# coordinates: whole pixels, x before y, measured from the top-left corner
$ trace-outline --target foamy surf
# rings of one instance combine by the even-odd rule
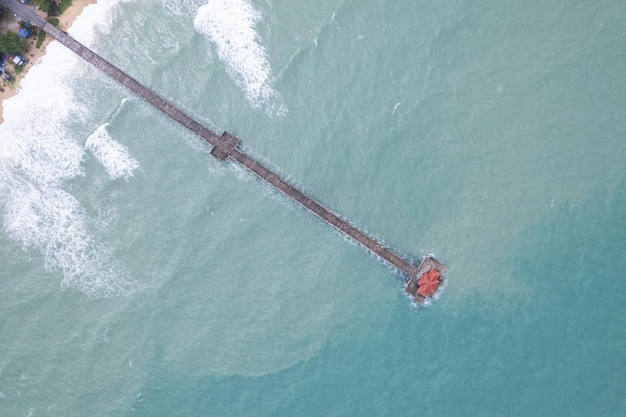
[[[110,250],[92,234],[88,225],[93,221],[87,216],[86,211],[72,195],[60,188],[41,186],[12,177],[12,183],[6,200],[4,226],[10,237],[21,242],[25,248],[34,248],[40,250],[44,256],[46,269],[53,271],[61,270],[64,276],[60,286],[64,288],[77,288],[91,297],[103,297],[132,293],[136,287],[122,269],[115,266],[110,254]]]
[[[71,51],[53,41],[47,48],[47,54],[29,72],[23,80],[20,93],[3,103],[5,120],[0,129],[0,198],[2,204],[4,229],[8,236],[21,244],[25,250],[40,250],[47,270],[62,272],[61,287],[78,289],[90,297],[105,297],[128,294],[136,291],[139,287],[112,255],[112,249],[100,236],[103,226],[113,221],[106,216],[114,216],[114,207],[96,207],[98,214],[90,215],[78,199],[67,190],[67,182],[85,175],[85,148],[81,145],[86,139],[67,128],[69,121],[80,120],[90,112],[90,103],[80,102],[75,98],[71,84],[78,73],[84,73],[84,67]],[[107,170],[110,178],[129,178],[139,163],[127,152],[126,148],[108,136],[104,125],[87,140],[87,147]],[[105,27],[109,24],[110,11],[118,1],[106,1],[86,8],[89,25]],[[82,16],[76,21],[84,39],[90,38]]]
[[[280,103],[280,99],[272,87],[273,76],[261,38],[255,29],[256,24],[262,20],[262,16],[247,0],[210,0],[207,4],[199,8],[198,12],[194,20],[194,25],[197,31],[208,37],[215,46],[220,60],[225,64],[229,75],[244,92],[247,100],[254,109],[263,107],[279,115],[286,114],[287,107]]]
[[[161,3],[168,11],[174,15],[179,16],[183,16],[187,15],[191,13],[195,13],[200,5],[204,3],[207,0],[165,0]]]
[[[85,149],[91,152],[98,160],[106,170],[112,180],[119,178],[129,179],[133,173],[139,166],[139,162],[129,154],[125,146],[111,138],[106,129],[108,125],[103,123],[88,139],[85,144]]]
[[[91,4],[84,8],[81,14],[72,25],[68,32],[77,40],[89,47],[95,43],[96,35],[108,33],[113,24],[113,20],[116,14],[116,7],[120,4],[133,2],[135,0],[98,0],[97,3]]]

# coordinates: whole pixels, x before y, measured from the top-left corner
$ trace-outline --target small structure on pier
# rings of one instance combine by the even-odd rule
[[[417,269],[417,274],[411,275],[404,289],[405,292],[412,296],[414,300],[420,304],[423,304],[426,299],[432,297],[443,282],[443,274],[446,270],[446,266],[437,260],[431,255],[427,255],[421,262]]]

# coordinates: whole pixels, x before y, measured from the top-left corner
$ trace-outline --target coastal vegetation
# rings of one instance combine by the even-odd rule
[[[8,32],[0,35],[0,52],[7,54],[14,54],[27,49],[28,46],[27,41],[14,32]]]
[[[50,16],[57,16],[62,14],[71,4],[71,0],[59,0],[61,1],[53,0],[34,0],[34,3],[43,11]]]
[[[56,2],[52,0],[34,0],[35,5],[40,9],[49,15],[54,15],[58,14],[58,6]]]
[[[58,11],[59,15],[62,15],[72,4],[72,0],[61,0],[58,4]]]
[[[36,44],[36,48],[39,49],[42,45],[45,40],[46,36],[45,32],[44,32],[41,30],[39,30],[37,36]]]

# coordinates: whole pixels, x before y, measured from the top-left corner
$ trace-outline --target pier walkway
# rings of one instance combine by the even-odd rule
[[[219,136],[197,122],[182,111],[77,41],[65,32],[45,21],[32,10],[14,0],[0,0],[0,4],[4,5],[21,18],[32,22],[40,27],[49,35],[73,51],[78,55],[108,75],[171,118],[199,136],[213,147],[210,153],[221,161],[229,159],[238,163],[263,180],[311,212],[343,234],[349,237],[397,269],[409,278],[409,283],[416,282],[421,271],[414,265],[401,257],[393,251],[331,211],[244,152],[238,146],[239,140],[227,132]]]

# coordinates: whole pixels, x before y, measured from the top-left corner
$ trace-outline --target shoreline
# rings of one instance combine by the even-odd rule
[[[15,82],[13,87],[3,86],[4,91],[0,91],[0,124],[4,123],[3,112],[3,102],[19,93],[21,81],[26,75],[29,69],[36,65],[45,54],[47,45],[53,40],[48,35],[40,48],[35,48],[36,42],[36,37],[32,36],[28,39],[29,49],[22,55],[28,59],[28,63],[23,68],[22,72],[16,76]],[[97,0],[73,0],[71,5],[62,15],[58,16],[60,23],[59,28],[66,31],[70,28],[76,19],[82,12],[85,7],[97,3]],[[37,13],[44,16],[44,13]]]

